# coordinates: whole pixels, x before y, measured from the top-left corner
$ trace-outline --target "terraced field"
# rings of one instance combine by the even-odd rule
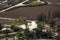
[[[11,18],[19,18],[21,16],[27,17],[27,19],[37,19],[37,18],[42,12],[45,16],[46,15],[50,12],[51,14],[55,13],[55,12],[60,12],[60,5],[45,5],[41,6],[31,7],[20,7],[14,8],[5,12],[1,13],[0,12],[0,17]],[[59,13],[56,13],[57,14]]]

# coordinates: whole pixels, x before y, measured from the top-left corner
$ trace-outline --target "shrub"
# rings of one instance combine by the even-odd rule
[[[34,1],[30,3],[30,7],[31,6],[43,5],[45,3]]]
[[[0,22],[0,30],[3,28]]]
[[[24,23],[26,22],[26,17],[20,16],[22,17],[17,18],[19,19],[19,22]]]
[[[4,5],[0,5],[0,11],[9,7],[9,5],[8,7],[5,3]]]

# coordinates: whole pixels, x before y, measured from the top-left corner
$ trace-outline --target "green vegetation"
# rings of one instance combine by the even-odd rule
[[[18,19],[14,21],[10,20],[12,21],[8,21],[4,23],[3,22],[3,26],[8,25],[14,25],[15,26],[24,24],[28,23],[26,22],[27,18],[22,16],[18,18]]]
[[[26,22],[27,18],[22,16],[18,18],[19,22],[24,23]]]
[[[4,5],[0,5],[0,11],[4,9],[9,7],[10,6]]]
[[[53,39],[55,38],[51,36],[55,36],[51,34],[58,33],[57,32],[57,28],[60,28],[60,23],[58,24],[57,25],[56,20],[53,19],[56,19],[52,17],[54,16],[51,17],[50,13],[47,15],[49,16],[47,16],[42,13],[38,16],[37,21],[38,19],[37,24],[37,28],[35,29],[32,30],[34,31],[30,31],[27,24],[29,22],[25,21],[28,19],[26,17],[22,16],[19,17],[18,20],[13,21],[9,21],[5,23],[2,23],[2,25],[0,23],[0,30],[6,26],[5,25],[11,25],[11,29],[13,30],[10,31],[6,30],[9,32],[17,32],[17,38],[18,36],[19,40],[21,39],[22,40],[27,39],[25,40],[32,39]],[[20,28],[17,26],[24,24],[26,25],[26,29]],[[44,32],[43,29],[47,30]],[[1,34],[3,33],[1,32],[0,32]],[[3,24],[4,26],[2,26]],[[8,27],[9,26],[7,26],[7,27]],[[6,31],[6,33],[7,33],[7,32]],[[52,33],[52,32],[53,32],[54,33]],[[57,36],[58,36],[58,35],[57,34]]]
[[[5,3],[0,4],[0,11],[9,7],[12,5],[18,4],[19,3],[23,1],[24,0],[12,0],[12,2],[11,0],[9,4],[9,0],[7,4],[7,2]]]
[[[34,1],[33,0],[30,4],[31,6],[35,6],[42,5],[45,3]]]
[[[27,39],[25,40],[32,39],[39,39],[43,38],[44,39],[48,39],[53,38],[52,35],[51,31],[53,32],[53,30],[50,30],[49,32],[46,28],[47,31],[48,32],[44,32],[41,30],[45,29],[45,28],[44,24],[45,26],[44,21],[38,21],[37,23],[38,27],[37,25],[38,28],[32,30],[34,31],[29,31],[29,29],[28,28],[24,29],[17,27],[16,25],[20,25],[25,23],[27,19],[25,18],[27,17],[22,17],[22,16],[18,18],[20,20],[16,21],[11,21],[6,23],[6,24],[10,24],[11,26],[11,28],[12,30],[8,32],[17,32],[17,37],[20,39],[18,40],[23,39],[21,40]],[[50,27],[54,25],[56,23],[52,20],[50,24],[52,24]],[[55,25],[54,27],[52,27],[54,30]],[[12,25],[13,23],[14,25]],[[48,23],[47,25],[49,25]],[[1,26],[1,25],[0,24],[0,26]],[[60,26],[60,25],[59,24],[59,26]],[[56,29],[55,28],[55,30],[56,30]],[[7,31],[8,31],[8,30],[7,29]]]
[[[0,10],[2,10],[9,7],[13,5],[15,5],[19,3],[25,1],[23,0],[14,0],[7,3],[4,3],[0,5]],[[29,4],[29,6],[33,6],[44,5],[46,3],[38,2],[36,1],[38,0],[30,0],[24,3],[25,4]]]

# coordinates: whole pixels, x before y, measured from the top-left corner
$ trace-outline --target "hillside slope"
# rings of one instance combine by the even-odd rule
[[[60,6],[58,5],[46,5],[42,6],[32,7],[20,7],[12,9],[2,13],[0,13],[0,17],[11,18],[20,18],[18,17],[23,16],[27,17],[27,19],[33,19],[33,20],[37,19],[37,18],[42,12],[45,16],[46,15],[50,12],[51,13],[58,12],[60,12]],[[58,13],[56,13],[56,14],[57,14]]]

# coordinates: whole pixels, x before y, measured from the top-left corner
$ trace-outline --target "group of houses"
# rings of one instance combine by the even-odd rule
[[[31,24],[29,23],[27,24],[31,26],[29,26],[30,29],[28,30],[32,30],[33,28],[37,28],[36,20],[38,20],[41,16],[42,15],[45,21],[45,18],[47,21],[48,18],[52,18],[56,20],[57,23],[55,24],[59,24],[60,22],[60,5],[56,5],[50,4],[52,5],[47,4],[46,5],[38,6],[31,7],[27,6],[28,7],[24,6],[23,7],[19,6],[14,8],[14,7],[11,9],[7,8],[10,9],[5,11],[3,10],[5,12],[1,12],[0,10],[0,23],[5,23],[11,21],[11,20],[14,21],[20,17],[22,16],[27,18],[27,20],[31,20]],[[0,1],[0,3],[4,3],[13,4],[13,1],[15,0],[9,0],[11,1],[7,0],[2,0],[4,1]],[[26,29],[26,25],[25,24],[18,26],[18,27],[24,28],[22,29]],[[41,0],[36,0],[39,2]],[[6,28],[2,29],[5,30],[6,30]],[[42,30],[42,31],[46,31],[44,30],[46,29]],[[47,26],[49,26],[48,24]],[[25,0],[23,0],[23,1],[24,1]],[[11,8],[11,7],[10,6],[10,8]],[[33,20],[34,20],[34,21],[33,22]],[[46,26],[46,25],[45,24],[45,26]]]

